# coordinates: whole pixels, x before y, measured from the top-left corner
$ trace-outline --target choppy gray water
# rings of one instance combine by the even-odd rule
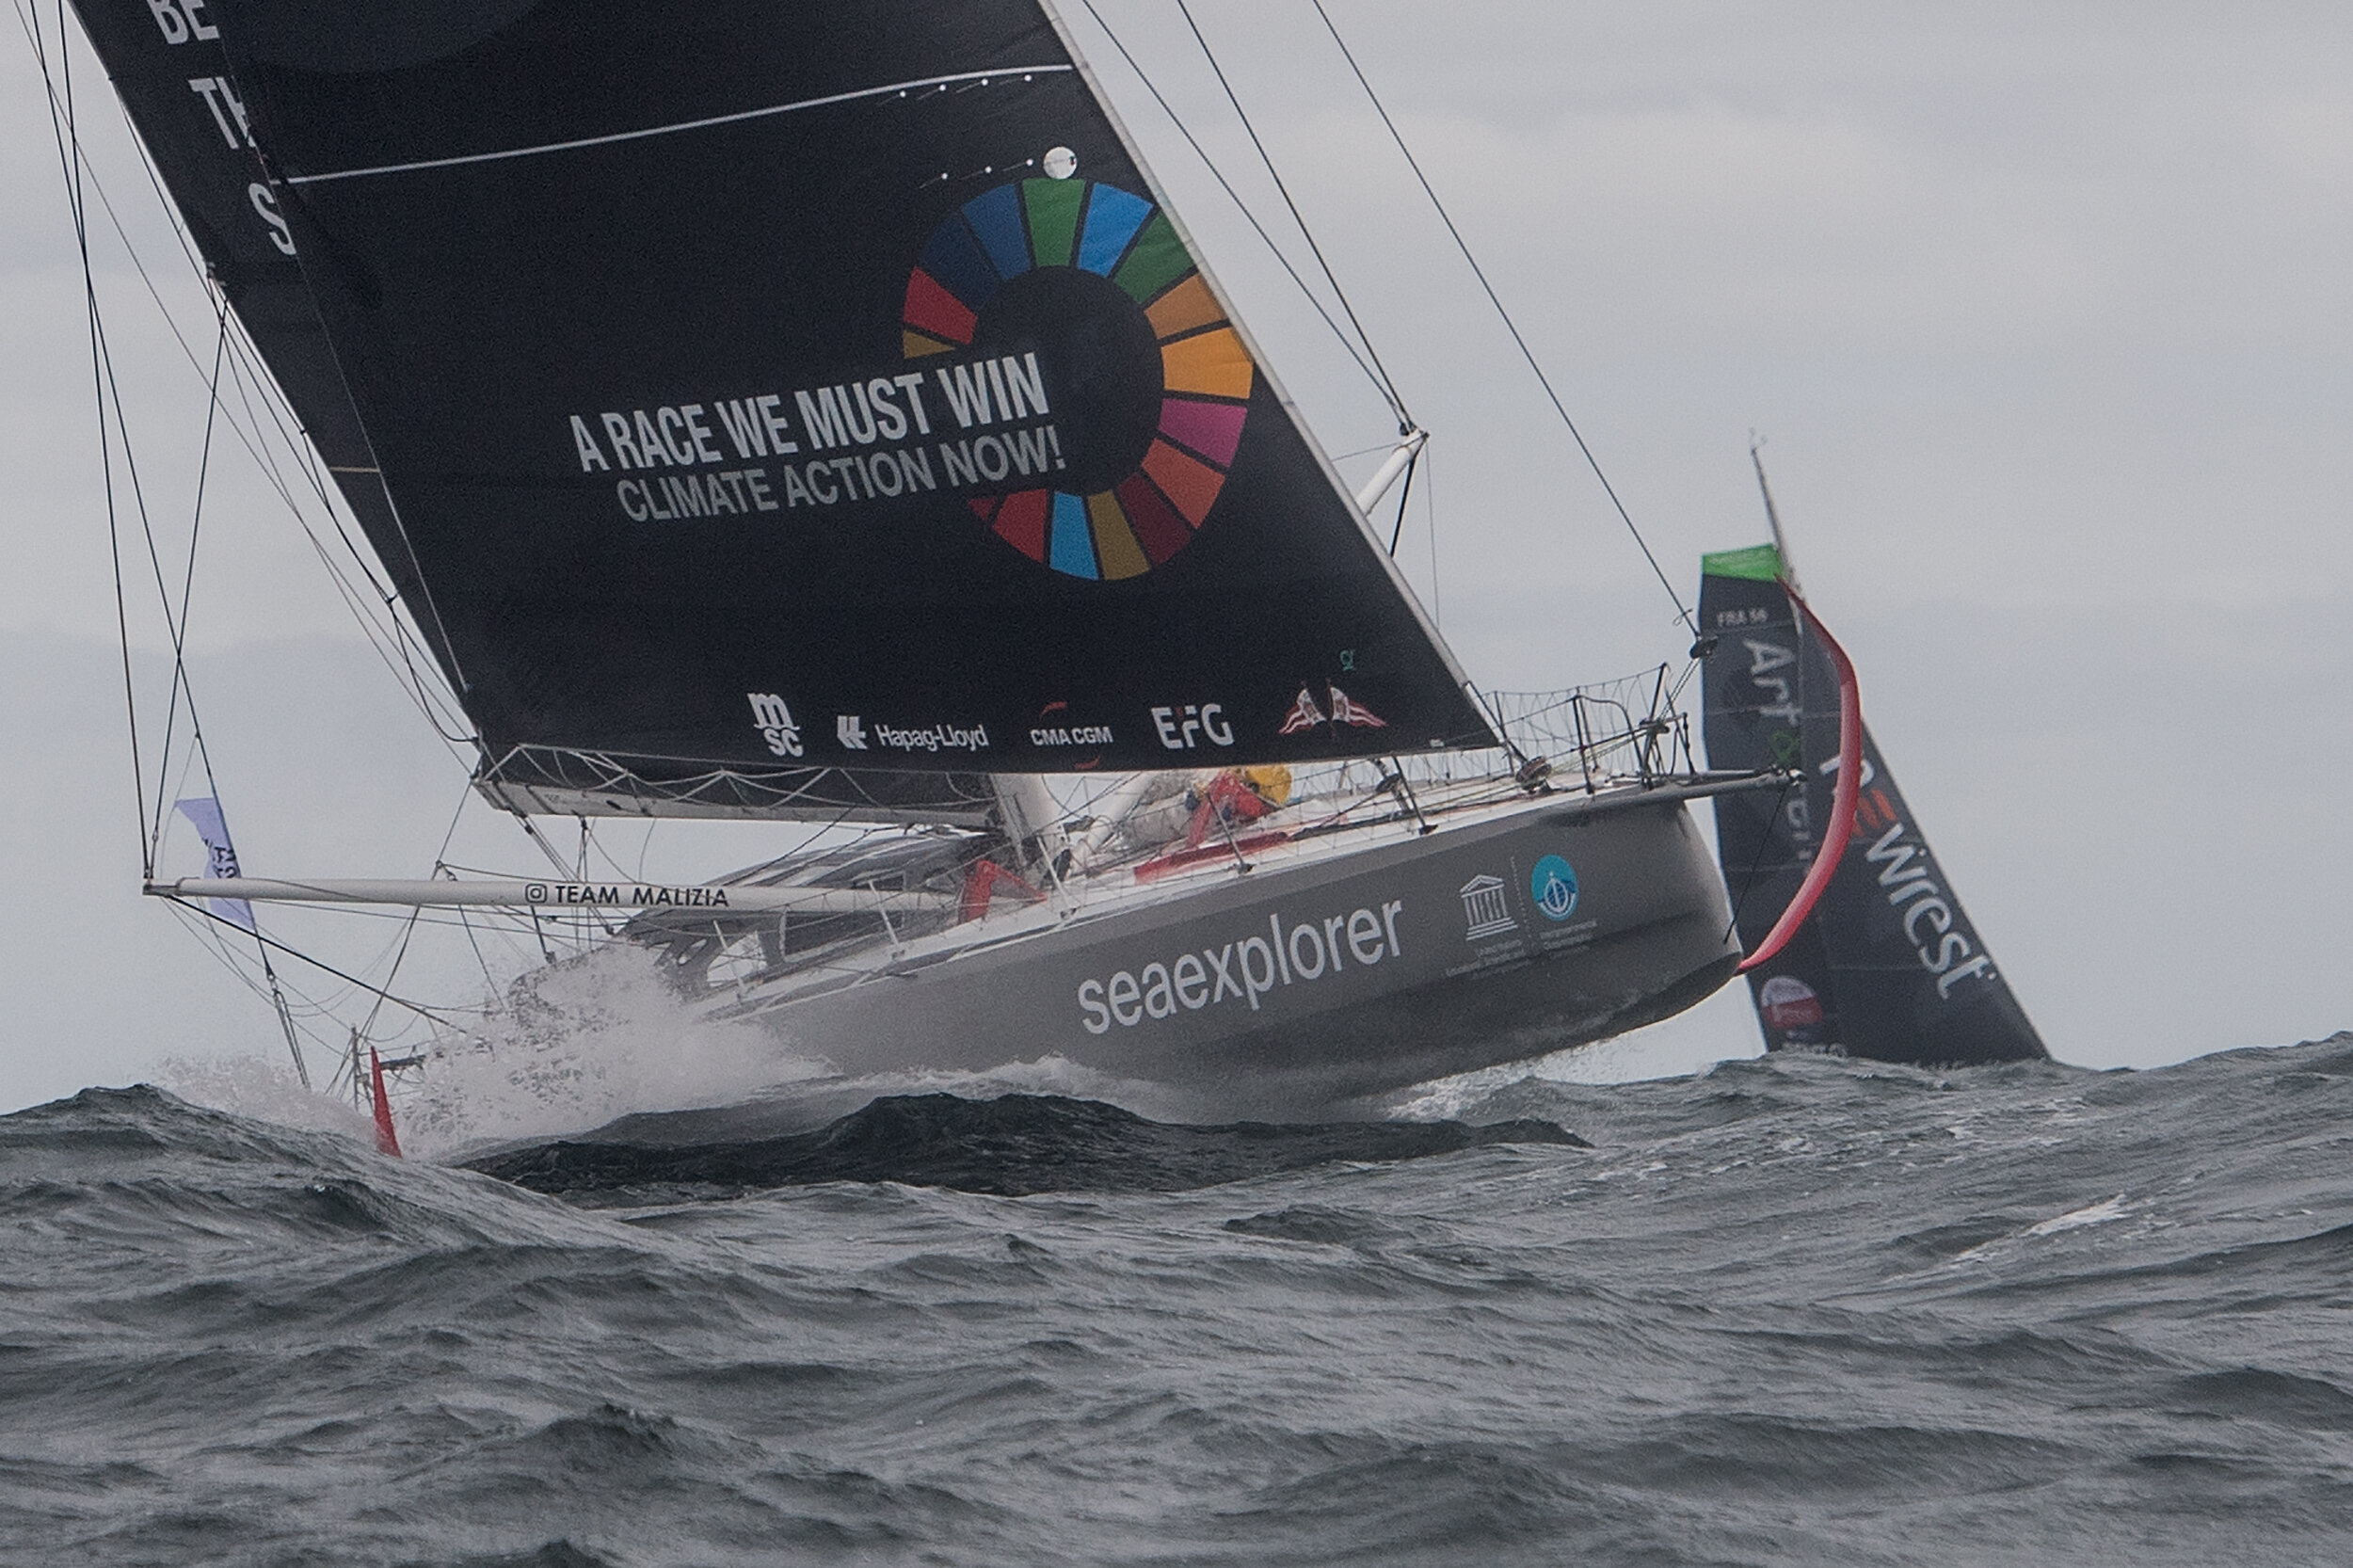
[[[2353,1037],[2129,1075],[2038,1066],[1937,1075],[1805,1059],[1729,1064],[1697,1079],[1605,1087],[1523,1082],[1467,1109],[1464,1121],[1548,1120],[1596,1145],[1422,1136],[1375,1148],[1332,1131],[1176,1133],[1048,1099],[986,1111],[1024,1170],[1060,1166],[1078,1189],[1019,1196],[825,1176],[796,1144],[794,1186],[684,1202],[675,1182],[578,1202],[193,1107],[152,1090],[98,1091],[0,1119],[0,1560],[46,1563],[2335,1563],[2353,1552]],[[986,1159],[929,1177],[987,1187]]]

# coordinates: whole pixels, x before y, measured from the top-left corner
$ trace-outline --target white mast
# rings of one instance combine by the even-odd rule
[[[1768,519],[1773,544],[1781,563],[1783,573],[1792,588],[1801,589],[1778,516],[1773,497],[1761,463],[1761,440],[1753,431],[1750,451]]]
[[[1426,445],[1430,438],[1428,431],[1417,427],[1406,435],[1355,497],[1359,512],[1369,513]]]

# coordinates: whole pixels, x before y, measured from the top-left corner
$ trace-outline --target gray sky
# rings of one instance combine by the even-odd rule
[[[1810,592],[1858,658],[1872,726],[1995,955],[2061,1058],[2109,1066],[2324,1034],[2353,1018],[2336,912],[2353,847],[2334,797],[2349,759],[2340,715],[2353,577],[2348,191],[2353,191],[2353,17],[2341,7],[1339,4],[1333,8],[1679,588],[1693,593],[1698,553],[1762,537],[1745,446],[1758,429]],[[112,656],[112,608],[78,280],[39,82],[21,42],[0,52],[1,481],[13,568],[0,577],[0,743],[17,787],[8,833],[21,900],[1,960],[0,1105],[147,1074],[168,1050],[276,1049],[264,1014],[160,909],[141,904]],[[1303,3],[1199,0],[1196,8],[1420,419],[1435,431],[1436,583],[1419,511],[1401,555],[1469,669],[1488,686],[1538,689],[1620,674],[1679,652],[1685,637]],[[234,455],[213,480],[194,641],[232,820],[252,872],[419,875],[439,845],[463,776],[372,662],[288,517]],[[1384,410],[1080,14],[1079,35],[1276,368],[1336,454],[1381,442]],[[152,505],[184,519],[201,420],[201,383],[109,244],[104,283]],[[1167,0],[1097,1],[1279,234],[1266,186]],[[85,123],[104,182],[198,344],[209,328],[85,53]],[[1659,1031],[1641,1048],[1659,1066],[1754,1050],[1745,1007],[1730,993]],[[688,871],[760,857],[775,841],[756,829],[661,840]],[[336,936],[356,962],[381,941]]]

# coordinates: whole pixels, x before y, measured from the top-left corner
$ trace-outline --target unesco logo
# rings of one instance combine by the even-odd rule
[[[1566,920],[1574,911],[1578,898],[1578,885],[1573,867],[1559,855],[1547,855],[1536,863],[1530,876],[1530,895],[1537,907],[1545,918],[1556,922]]]

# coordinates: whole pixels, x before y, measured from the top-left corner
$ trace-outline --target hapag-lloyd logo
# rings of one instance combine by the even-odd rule
[[[943,751],[976,752],[989,748],[990,741],[984,725],[975,724],[968,728],[944,723],[917,728],[903,727],[878,722],[872,725],[871,732],[875,743],[889,749],[933,753]]]
[[[1106,1034],[1115,1023],[1125,1029],[1240,999],[1254,1012],[1261,1009],[1261,998],[1283,987],[1339,976],[1352,966],[1366,969],[1402,953],[1397,924],[1402,900],[1383,901],[1377,915],[1370,906],[1286,926],[1279,912],[1268,916],[1268,932],[1145,964],[1138,970],[1119,969],[1107,979],[1087,979],[1076,988],[1082,1026],[1090,1034]]]

